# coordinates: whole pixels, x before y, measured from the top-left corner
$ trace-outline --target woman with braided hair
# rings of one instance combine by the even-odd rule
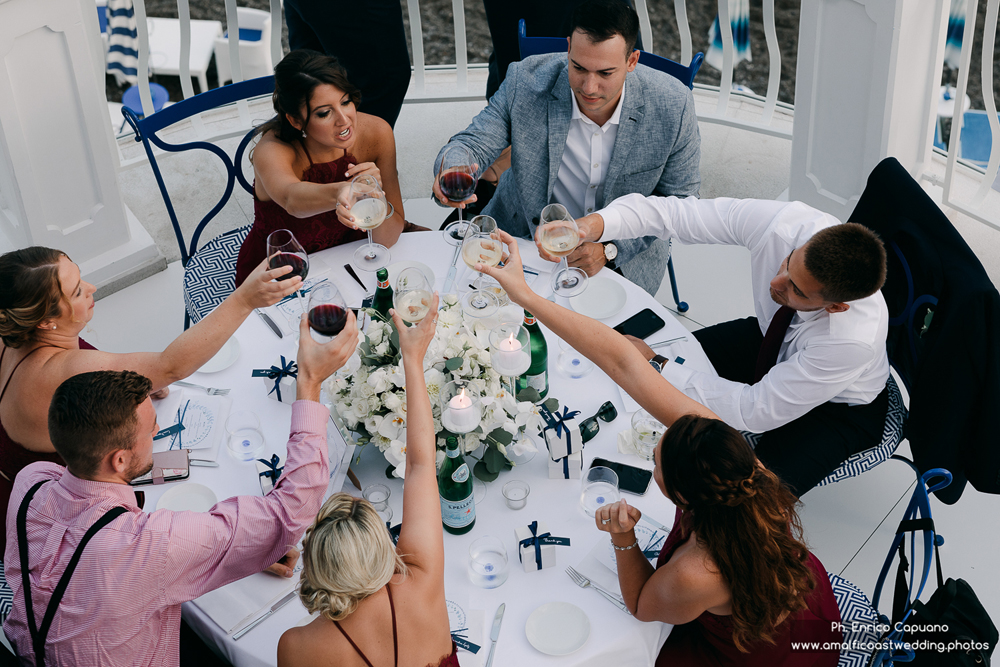
[[[801,540],[802,529],[795,508],[797,500],[777,476],[761,464],[741,434],[719,420],[690,415],[677,419],[669,428],[656,451],[654,477],[661,491],[678,506],[674,526],[662,549],[655,570],[642,554],[633,530],[642,512],[623,501],[597,511],[596,527],[611,534],[623,596],[632,613],[640,620],[675,624],[657,659],[656,667],[691,665],[730,665],[772,667],[833,667],[838,663],[839,650],[815,651],[793,650],[792,641],[839,642],[841,638],[834,625],[842,620],[824,567]]]

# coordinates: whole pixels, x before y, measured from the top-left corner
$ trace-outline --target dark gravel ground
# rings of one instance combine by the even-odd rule
[[[451,0],[419,0],[426,60],[428,64],[455,63]],[[793,103],[800,0],[775,0],[776,31],[781,51],[782,74],[779,95],[779,101]],[[762,4],[756,0],[751,3],[750,27],[753,62],[738,64],[734,74],[734,82],[745,85],[761,95],[766,94],[769,60],[763,27]],[[654,38],[653,52],[675,60],[680,60],[680,42],[671,0],[648,0],[647,5]],[[465,5],[468,57],[470,63],[487,62],[492,46],[482,3],[477,0],[467,0]],[[708,50],[708,31],[717,11],[716,0],[687,0],[687,12],[695,52]],[[968,93],[974,108],[983,108],[980,71],[983,29],[987,0],[980,0]],[[189,0],[192,19],[219,20],[225,24],[225,6],[223,0]],[[148,16],[177,17],[176,0],[146,0],[145,5]],[[167,88],[173,101],[182,99],[178,77],[156,76],[152,79]],[[704,64],[696,78],[696,82],[716,85],[720,84],[720,73]],[[123,91],[109,75],[107,79],[108,100],[120,101]],[[995,98],[1000,100],[1000,57],[994,61]],[[240,0],[240,5],[269,10],[269,0]],[[211,67],[208,74],[209,86],[216,86],[215,69]],[[955,73],[944,69],[943,80],[955,81]],[[409,29],[405,0],[401,0],[404,22]],[[282,24],[283,42],[287,51],[287,28]]]

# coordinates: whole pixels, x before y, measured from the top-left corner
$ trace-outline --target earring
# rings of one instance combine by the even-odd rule
[[[52,326],[52,330],[56,330],[58,326],[54,325]]]
[[[302,138],[306,138],[307,136],[306,132],[304,129],[302,132]]]

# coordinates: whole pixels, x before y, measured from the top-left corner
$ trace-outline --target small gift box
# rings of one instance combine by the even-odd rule
[[[556,566],[556,557],[555,546],[570,546],[570,539],[562,537],[553,537],[548,530],[546,524],[540,521],[535,521],[527,525],[522,525],[515,528],[515,535],[518,542],[518,555],[525,572],[530,572]]]
[[[294,403],[296,399],[296,389],[297,365],[294,359],[288,359],[284,356],[280,356],[279,360],[269,368],[252,370],[252,377],[262,377],[269,396],[283,403],[290,404]]]
[[[280,460],[277,454],[273,454],[270,460],[264,459],[258,459],[256,462],[256,467],[259,474],[259,481],[262,493],[265,496],[273,489],[283,470],[283,466],[279,466]]]
[[[580,413],[564,407],[562,413],[550,411],[543,405],[538,408],[545,425],[542,431],[551,459],[556,460],[578,453],[583,449],[583,442],[579,426],[575,418]]]
[[[548,477],[551,479],[580,479],[582,475],[583,461],[582,452],[578,452],[569,456],[565,456],[557,460],[548,459]]]

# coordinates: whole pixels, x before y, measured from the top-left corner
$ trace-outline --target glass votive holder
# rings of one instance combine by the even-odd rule
[[[255,413],[248,411],[238,411],[230,414],[226,421],[227,443],[230,454],[239,461],[251,461],[259,457],[264,447],[265,442],[258,417]]]
[[[498,587],[506,581],[508,576],[508,563],[506,549],[500,540],[491,536],[484,536],[474,541],[470,547],[469,577],[472,582],[479,587],[489,589]]]
[[[631,420],[632,438],[638,455],[645,460],[653,460],[655,449],[666,430],[665,426],[644,410],[640,409],[633,416]]]
[[[448,383],[441,389],[440,396],[441,420],[443,427],[452,433],[461,434],[467,433],[478,427],[482,419],[482,407],[480,391],[470,382],[465,380],[455,380]]]
[[[517,377],[526,372],[531,365],[530,336],[526,328],[519,324],[509,323],[503,323],[495,327],[491,332],[489,337],[490,345],[491,367],[500,375],[506,377]]]
[[[561,351],[557,360],[558,367],[571,378],[576,379],[582,378],[589,374],[594,370],[595,366],[593,362],[576,350],[563,340],[559,339],[559,344]]]
[[[373,484],[365,487],[363,491],[363,497],[377,510],[385,509],[388,505],[388,501],[391,495],[390,489],[386,486],[382,484]]]
[[[617,502],[620,498],[618,476],[612,469],[602,466],[595,466],[586,471],[582,479],[581,505],[588,516],[594,517],[598,509],[605,505]]]
[[[502,491],[506,504],[511,510],[519,510],[525,507],[530,490],[530,486],[526,482],[519,480],[511,480],[504,484]]]
[[[385,506],[381,508],[376,508],[376,511],[382,522],[386,525],[387,529],[391,529],[391,523],[393,515],[392,509],[389,506]]]

